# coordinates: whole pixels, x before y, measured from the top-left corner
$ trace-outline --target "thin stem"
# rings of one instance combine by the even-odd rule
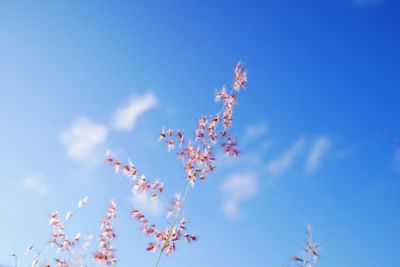
[[[157,258],[156,262],[154,266],[157,267],[158,266],[163,253],[163,249],[162,249]]]
[[[39,260],[40,255],[50,246],[50,243],[47,243],[43,248],[39,250],[36,256],[35,256],[33,261]]]
[[[164,245],[161,250],[158,256],[155,264],[154,267],[158,267],[160,261],[164,251],[167,247],[169,243],[172,236],[173,230],[175,227],[182,213],[183,207],[188,195],[190,187],[191,186],[189,181],[188,181],[186,186],[180,209],[177,210],[172,226],[167,239],[164,243]]]
[[[15,259],[15,267],[19,266],[18,265],[18,257],[16,253],[14,257]]]

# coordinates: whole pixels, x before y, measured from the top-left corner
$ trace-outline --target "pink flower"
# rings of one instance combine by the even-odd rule
[[[98,240],[99,240],[98,247],[98,251],[93,254],[94,260],[99,263],[105,265],[111,265],[116,264],[117,260],[114,254],[114,249],[111,243],[112,240],[116,238],[116,236],[113,230],[113,220],[116,216],[117,211],[115,202],[111,201],[105,218],[102,220],[101,225],[102,231]]]
[[[245,84],[247,83],[247,72],[245,71],[241,62],[238,62],[235,67],[234,85],[233,86],[234,90],[239,91],[240,88],[245,88]]]
[[[107,152],[106,157],[106,162],[110,164],[117,172],[122,168],[122,171],[125,176],[129,177],[133,184],[133,190],[142,193],[149,193],[154,200],[157,197],[158,193],[162,193],[163,191],[164,184],[157,180],[153,182],[148,181],[143,174],[137,179],[137,169],[129,159],[128,163],[123,165],[118,161],[113,158],[111,152]]]

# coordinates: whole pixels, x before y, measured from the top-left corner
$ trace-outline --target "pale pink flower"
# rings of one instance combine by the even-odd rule
[[[247,72],[245,71],[241,62],[238,62],[235,67],[235,72],[234,83],[233,87],[235,91],[239,91],[240,88],[245,88],[245,86],[247,82]]]
[[[152,199],[155,199],[159,193],[162,193],[163,191],[164,184],[157,180],[153,182],[148,181],[143,174],[137,179],[137,169],[129,159],[127,164],[122,164],[112,156],[111,152],[107,152],[106,157],[106,162],[109,163],[115,170],[115,166],[118,166],[118,169],[122,167],[122,171],[125,176],[129,177],[133,184],[132,188],[134,192],[149,193]]]
[[[113,230],[113,220],[116,216],[117,211],[115,202],[111,201],[105,218],[102,220],[101,225],[102,230],[101,234],[99,238],[98,248],[97,252],[93,256],[95,261],[101,264],[106,265],[111,265],[116,264],[117,260],[114,254],[114,249],[111,243],[116,236]]]

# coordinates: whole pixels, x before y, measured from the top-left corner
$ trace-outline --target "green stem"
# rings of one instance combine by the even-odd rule
[[[155,264],[154,267],[158,267],[160,261],[164,251],[166,248],[165,244],[169,244],[170,240],[172,236],[173,230],[178,222],[179,219],[182,213],[183,207],[184,204],[187,198],[191,184],[190,186],[190,182],[187,182],[187,183],[181,205],[180,209],[177,210],[176,215],[167,239],[164,244],[158,256]]]

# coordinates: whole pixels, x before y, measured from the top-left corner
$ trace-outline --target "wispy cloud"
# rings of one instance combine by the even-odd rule
[[[255,195],[261,188],[257,177],[267,177],[267,183],[274,185],[279,176],[283,175],[291,169],[296,162],[301,164],[300,167],[304,166],[308,172],[313,172],[319,169],[323,160],[328,156],[333,159],[338,158],[337,151],[333,150],[332,140],[327,135],[318,135],[310,142],[306,141],[310,138],[301,137],[294,141],[290,147],[280,153],[269,161],[264,161],[264,150],[259,148],[248,151],[239,157],[234,159],[219,155],[219,170],[228,173],[227,177],[221,187],[221,192],[223,197],[222,210],[225,215],[230,218],[234,218],[239,214],[240,203],[244,200],[249,199]],[[395,157],[395,162],[397,162],[400,170],[400,148]],[[265,141],[270,147],[270,141]],[[308,155],[306,152],[305,149],[309,149]],[[253,132],[261,133],[261,130]],[[258,170],[255,174],[253,170]]]
[[[234,218],[238,215],[239,211],[239,206],[241,202],[245,200],[250,198],[256,194],[259,189],[258,176],[256,173],[234,173],[227,178],[223,184],[221,188],[222,194],[223,192],[224,202],[222,207],[224,214],[230,218]]]
[[[254,124],[248,125],[245,129],[244,135],[243,138],[243,142],[247,142],[251,140],[259,137],[265,134],[268,130],[268,126],[266,122],[265,121],[261,121],[259,122]]]
[[[65,147],[67,156],[71,159],[84,162],[91,163],[96,162],[103,153],[99,151],[101,147],[104,143],[107,137],[108,132],[107,128],[103,125],[98,123],[93,122],[86,118],[79,118],[71,124],[70,128],[61,134],[60,141]]]
[[[320,167],[321,160],[326,156],[329,151],[331,147],[331,140],[326,136],[318,136],[313,142],[311,146],[310,152],[307,159],[306,164],[306,168],[307,172],[311,173],[317,171]]]
[[[303,149],[305,145],[306,141],[305,138],[300,138],[286,151],[284,152],[275,159],[271,161],[267,164],[267,171],[275,177],[283,174],[291,167],[295,159],[300,153]]]
[[[23,178],[20,182],[20,184],[23,189],[31,191],[39,195],[43,196],[47,194],[48,190],[43,178],[41,175],[30,175],[23,177]]]
[[[158,102],[157,97],[153,93],[149,92],[144,95],[140,96],[135,96],[131,97],[129,102],[118,109],[114,114],[112,123],[114,129],[128,131],[134,129],[136,122],[141,115],[157,106]]]
[[[161,203],[158,199],[151,199],[151,198],[148,194],[144,192],[144,193],[139,192],[137,193],[132,193],[132,194],[129,199],[130,204],[133,205],[134,208],[139,210],[144,213],[153,215],[154,216],[158,216],[162,213],[163,209],[163,205]]]

